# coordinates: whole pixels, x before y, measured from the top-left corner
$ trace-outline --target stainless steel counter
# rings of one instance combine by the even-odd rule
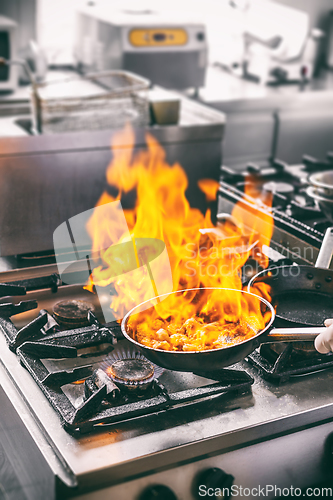
[[[107,166],[112,158],[111,141],[115,131],[101,130],[102,131],[69,133],[39,136],[0,138],[0,166],[1,172],[0,195],[0,256],[13,255],[49,250],[53,248],[53,231],[67,219],[95,206],[105,187],[105,174]],[[214,178],[218,181],[222,157],[222,142],[225,124],[225,114],[182,97],[180,121],[178,125],[168,126],[155,126],[144,129],[137,129],[135,135],[134,152],[146,147],[145,135],[148,131],[159,141],[166,153],[166,158],[169,164],[180,163],[187,173],[189,179],[188,198],[192,206],[200,208],[200,204],[205,204],[205,196],[198,190],[197,181],[201,178]],[[131,148],[125,137],[117,146]]]
[[[227,112],[243,112],[271,108],[275,109],[301,106],[306,103],[316,102],[321,103],[333,101],[333,72],[328,70],[323,69],[317,77],[302,87],[298,84],[266,85],[247,80],[227,72],[222,68],[211,66],[207,69],[206,85],[200,91],[198,99],[201,102]]]

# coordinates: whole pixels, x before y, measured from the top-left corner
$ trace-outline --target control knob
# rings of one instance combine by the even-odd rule
[[[208,496],[210,498],[223,498],[224,500],[228,500],[231,496],[231,487],[235,478],[232,475],[228,474],[219,468],[210,468],[200,472],[196,477],[194,481],[193,487],[193,491],[194,497],[201,500],[204,496]]]
[[[158,485],[149,486],[142,492],[139,498],[139,500],[177,500],[177,498],[175,494],[170,488],[166,486],[161,484],[156,484]]]

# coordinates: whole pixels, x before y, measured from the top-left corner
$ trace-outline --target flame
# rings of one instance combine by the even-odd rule
[[[163,270],[155,269],[154,277],[148,265],[144,266],[143,272],[134,283],[132,273],[124,273],[124,260],[118,265],[115,258],[115,246],[128,243],[134,246],[137,268],[143,263],[148,263],[137,250],[136,244],[140,238],[153,238],[165,243],[172,271],[173,290],[183,290],[199,288],[225,288],[242,291],[241,269],[251,254],[264,268],[268,261],[262,254],[262,244],[269,245],[273,227],[272,218],[269,212],[259,219],[256,205],[261,195],[251,183],[246,187],[245,196],[255,198],[257,202],[246,209],[240,205],[236,205],[232,215],[234,223],[230,221],[217,227],[212,224],[210,210],[204,215],[197,209],[190,207],[185,195],[188,183],[185,172],[179,164],[169,165],[166,160],[165,152],[155,138],[146,134],[147,149],[134,152],[134,132],[128,125],[124,130],[116,134],[112,142],[113,158],[107,169],[106,176],[108,187],[98,200],[99,214],[96,210],[88,222],[87,229],[92,239],[92,255],[96,256],[90,282],[87,286],[91,291],[94,283],[100,286],[113,286],[116,292],[111,299],[110,308],[122,316],[135,305],[151,298],[151,285],[156,297],[159,283],[164,281]],[[158,317],[163,321],[171,317],[176,329],[181,329],[185,321],[194,318],[211,323],[218,322],[222,325],[251,325],[251,332],[263,328],[267,322],[267,316],[260,306],[260,301],[246,294],[207,290],[207,293],[190,291],[179,294],[174,298],[159,302],[155,307],[156,312],[148,321],[148,311],[145,316],[147,325],[156,333],[161,324],[151,325]],[[217,197],[218,183],[210,178],[199,181],[199,186],[209,202]],[[213,328],[206,328],[205,334],[193,344],[195,348],[214,348]],[[124,231],[124,225],[109,210],[109,202],[121,201],[128,231]],[[170,348],[178,349],[176,340]],[[262,225],[262,217],[265,219],[265,232]],[[154,252],[153,243],[147,250]],[[267,203],[261,196],[260,204]],[[126,148],[118,145],[129,144]],[[128,207],[129,199],[132,206]],[[120,268],[115,272],[116,265]]]
[[[249,175],[244,190],[244,201],[247,199],[248,203],[245,208],[242,202],[236,204],[232,213],[233,217],[237,220],[238,225],[243,233],[250,229],[249,240],[250,246],[253,242],[253,240],[258,238],[257,253],[260,252],[259,261],[264,269],[268,264],[268,258],[261,251],[263,245],[269,246],[273,232],[274,224],[270,209],[272,205],[272,192],[262,191],[254,176]],[[259,217],[258,208],[262,209]]]

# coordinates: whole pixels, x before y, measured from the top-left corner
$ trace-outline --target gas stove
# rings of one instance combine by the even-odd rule
[[[10,350],[16,353],[21,363],[28,371],[57,413],[64,428],[71,433],[84,433],[96,431],[97,426],[112,424],[169,409],[195,403],[217,396],[227,400],[249,391],[254,379],[244,371],[225,369],[210,375],[203,372],[189,375],[184,374],[180,384],[174,373],[163,369],[149,362],[123,338],[118,322],[103,324],[99,321],[103,316],[97,297],[79,286],[67,286],[62,283],[58,274],[54,273],[49,276],[22,279],[8,284],[0,284],[0,295],[5,296],[0,301],[0,329]],[[18,296],[25,295],[28,289],[29,300],[16,301]],[[35,287],[47,287],[42,292]]]
[[[304,375],[305,370],[282,377],[284,384],[277,384],[278,377],[264,380],[261,368],[247,360],[213,375],[174,372],[150,365],[122,338],[117,323],[103,324],[101,312],[96,296],[79,285],[67,285],[59,279],[55,263],[3,271],[1,277],[3,297],[0,301],[0,342],[1,404],[6,410],[2,415],[1,428],[4,452],[13,468],[19,486],[29,499],[80,497],[84,500],[110,497],[119,499],[176,498],[185,500],[198,498],[199,486],[216,484],[224,487],[251,488],[271,484],[280,487],[303,487],[328,478],[330,455],[328,451],[333,434],[333,370],[327,369]],[[128,358],[136,365],[137,381],[152,378],[144,391],[133,390],[133,377],[127,378],[126,388],[116,381],[126,377],[118,371]],[[115,377],[104,376],[111,371]]]
[[[274,231],[271,243],[271,247],[279,252],[282,256],[300,264],[313,264],[316,259],[325,231],[331,224],[316,204],[313,199],[308,196],[306,191],[308,186],[307,179],[313,171],[333,170],[333,154],[329,152],[326,160],[322,161],[305,155],[300,165],[289,165],[278,159],[273,160],[269,165],[262,166],[251,163],[246,166],[243,171],[234,170],[226,166],[222,167],[222,172],[218,203],[218,219],[223,220],[226,214],[231,214],[234,204],[238,203],[247,211],[251,205],[251,201],[247,195],[244,196],[244,189],[247,183],[252,183],[268,193],[272,193],[272,208],[263,206],[261,210],[263,214],[268,213],[272,215],[274,222]],[[277,260],[282,257],[271,252],[270,257]],[[260,224],[265,224],[264,219]]]
[[[238,364],[213,374],[177,372],[163,369],[150,363],[123,338],[118,323],[105,323],[97,295],[78,285],[66,285],[66,275],[59,276],[54,257],[47,253],[2,259],[0,263],[0,404],[5,410],[0,414],[1,452],[5,458],[11,482],[7,489],[6,478],[0,474],[0,481],[4,488],[31,500],[74,498],[85,500],[108,498],[123,500],[173,499],[194,500],[210,488],[234,488],[234,493],[248,487],[255,497],[259,487],[273,486],[266,492],[266,498],[278,497],[275,489],[308,487],[331,478],[333,434],[333,355],[318,355],[311,346],[292,343],[263,345]],[[289,166],[277,160],[265,168],[250,164],[243,173],[223,167],[218,202],[218,220],[228,219],[236,202],[246,211],[251,207],[251,200],[243,193],[246,183],[254,181],[273,194],[273,207],[261,206],[257,215],[273,214],[275,226],[270,248],[265,249],[270,263],[314,263],[328,222],[306,194],[306,181],[309,170],[319,165],[315,159],[305,158],[303,165]],[[329,168],[332,164],[332,154],[320,167]]]
[[[271,266],[296,263],[301,264],[314,264],[326,229],[332,225],[311,197],[307,195],[308,177],[313,172],[333,169],[333,152],[328,152],[324,161],[305,155],[299,165],[289,165],[277,159],[273,160],[270,165],[261,166],[251,163],[247,165],[243,171],[237,171],[223,166],[219,194],[217,219],[221,221],[230,215],[236,203],[246,211],[251,205],[251,196],[244,194],[248,185],[255,185],[258,191],[270,193],[271,206],[267,206],[263,203],[257,208],[256,215],[260,218],[260,214],[270,213],[274,222],[274,231],[269,248],[266,249]],[[252,365],[256,366],[262,376],[270,381],[281,382],[286,381],[291,377],[315,371],[319,369],[332,367],[333,360],[331,355],[320,356],[312,346],[297,343],[264,345],[249,355],[248,360]],[[285,326],[276,319],[276,327]],[[261,227],[266,224],[264,216],[260,223]],[[245,282],[251,277],[248,273],[244,277]]]
[[[84,433],[96,430],[96,425],[106,425],[153,413],[218,395],[241,394],[249,390],[253,380],[246,372],[233,370],[224,370],[214,373],[215,383],[204,383],[205,373],[193,374],[183,387],[177,387],[177,382],[169,380],[170,376],[161,368],[150,363],[123,338],[118,324],[101,324],[91,309],[95,307],[92,302],[80,299],[69,299],[58,301],[57,291],[53,289],[54,298],[53,315],[42,309],[36,318],[20,329],[16,328],[10,318],[19,315],[22,322],[22,316],[32,311],[38,303],[33,299],[15,304],[5,302],[0,304],[0,328],[10,349],[17,354],[21,363],[29,372],[60,417],[62,423],[67,431]],[[8,295],[20,293],[24,293],[24,288],[17,285],[0,285],[0,293]],[[66,306],[66,320],[70,316],[76,327],[70,329],[61,322],[65,313]],[[83,311],[82,320],[88,318],[89,326],[78,327],[78,319]],[[61,281],[55,275],[51,275],[48,281]],[[31,287],[35,280],[26,280],[25,284]],[[103,313],[96,307],[99,316]]]

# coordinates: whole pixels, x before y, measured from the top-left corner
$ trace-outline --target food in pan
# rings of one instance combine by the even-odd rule
[[[137,326],[133,338],[142,345],[157,349],[172,351],[198,351],[222,348],[237,344],[241,342],[249,339],[256,335],[260,329],[260,325],[253,319],[250,325],[246,320],[241,318],[235,323],[227,323],[224,321],[217,321],[205,323],[203,319],[199,317],[193,317],[186,320],[181,324],[157,319],[151,327],[148,323],[143,322]]]
[[[170,351],[184,351],[182,352],[212,350],[229,347],[251,339],[266,327],[271,318],[271,313],[266,304],[255,295],[232,289],[213,288],[209,289],[199,288],[178,291],[171,293],[151,307],[145,310],[145,302],[133,310],[128,319],[126,329],[131,338],[143,346],[159,350]],[[141,312],[135,312],[138,308]]]

